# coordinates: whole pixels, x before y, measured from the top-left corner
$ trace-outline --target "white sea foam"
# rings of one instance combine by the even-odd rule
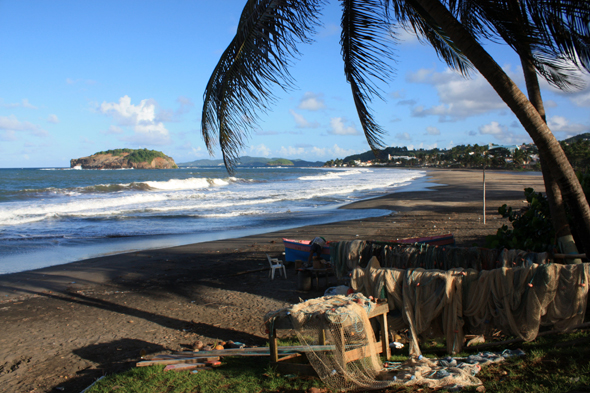
[[[76,246],[109,238],[107,249],[114,242],[109,239],[130,236],[135,238],[158,235],[203,234],[220,238],[234,230],[275,228],[326,222],[336,217],[362,216],[365,212],[347,211],[334,212],[334,208],[348,202],[385,193],[418,177],[424,176],[426,172],[378,168],[272,168],[246,169],[238,176],[227,176],[222,168],[209,169],[183,169],[176,171],[60,171],[44,172],[36,182],[28,182],[15,189],[0,205],[0,259],[8,254],[50,248],[54,244]]]
[[[193,190],[204,189],[208,188],[212,186],[225,186],[231,183],[230,181],[222,179],[215,178],[211,179],[207,178],[191,178],[187,179],[171,179],[167,181],[149,181],[143,182],[153,189],[166,190]]]

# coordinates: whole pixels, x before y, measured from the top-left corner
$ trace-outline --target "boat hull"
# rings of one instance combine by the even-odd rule
[[[306,261],[308,260],[311,249],[310,240],[305,240],[283,239],[283,241],[285,248],[285,262],[293,262],[297,260]],[[326,261],[330,261],[330,248],[327,243],[322,249],[321,258]]]

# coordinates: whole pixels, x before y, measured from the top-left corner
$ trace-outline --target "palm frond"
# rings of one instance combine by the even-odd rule
[[[471,63],[461,52],[440,26],[435,22],[431,15],[427,12],[414,0],[397,1],[391,0],[385,0],[388,8],[393,9],[395,17],[400,25],[408,31],[413,31],[421,42],[429,43],[436,52],[440,59],[444,61],[449,67],[459,72],[465,76],[469,76],[470,72],[474,67]]]
[[[545,26],[552,39],[554,44],[561,55],[578,66],[590,71],[590,3],[585,0],[542,0],[538,1],[528,0],[526,3],[533,20],[536,25]]]
[[[393,61],[394,57],[392,49],[393,40],[390,35],[390,26],[384,13],[385,9],[381,0],[341,0],[342,14],[341,52],[343,59],[346,78],[350,84],[356,109],[365,135],[371,149],[375,151],[384,146],[380,137],[385,133],[383,129],[378,125],[368,107],[373,97],[381,98],[380,91],[374,81],[386,82],[393,75],[393,69],[387,61]]]
[[[205,91],[201,125],[203,137],[209,152],[213,153],[214,147],[219,143],[226,168],[231,172],[237,161],[240,150],[259,117],[260,112],[266,112],[275,99],[272,88],[281,87],[286,90],[294,84],[288,69],[292,62],[299,54],[297,45],[304,42],[310,42],[310,35],[315,31],[323,0],[248,0],[242,12],[236,34],[222,55],[207,84]]]

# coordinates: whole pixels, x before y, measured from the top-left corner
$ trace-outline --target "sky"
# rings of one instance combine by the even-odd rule
[[[70,160],[106,150],[120,148],[144,148],[162,151],[179,163],[201,159],[222,157],[218,149],[210,157],[201,134],[200,125],[204,89],[214,67],[235,33],[245,0],[141,1],[30,1],[0,0],[0,168],[49,167],[69,167]],[[414,36],[398,28],[395,32],[400,42],[395,43],[395,77],[387,84],[381,84],[383,100],[374,99],[370,107],[386,133],[382,141],[388,146],[405,146],[409,149],[447,149],[457,145],[530,143],[531,139],[508,108],[480,75],[475,72],[469,80],[448,69],[429,46],[421,44]],[[299,45],[301,55],[289,69],[297,85],[289,91],[275,88],[276,103],[269,112],[261,114],[257,127],[248,134],[241,155],[325,161],[369,150],[344,75],[339,43],[339,3],[333,0],[323,11],[320,27],[312,43]],[[590,131],[590,83],[575,92],[559,92],[544,82],[542,91],[549,125],[558,140]],[[517,57],[508,47],[486,44],[485,48],[524,91],[524,81]]]

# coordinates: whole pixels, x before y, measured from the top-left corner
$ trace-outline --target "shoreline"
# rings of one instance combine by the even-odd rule
[[[249,247],[260,251],[277,253],[283,250],[282,238],[312,238],[317,234],[329,235],[330,240],[348,240],[356,237],[375,240],[391,240],[416,237],[423,237],[451,233],[460,227],[467,227],[477,233],[469,235],[454,234],[458,246],[470,246],[476,239],[478,232],[492,234],[500,225],[494,226],[495,221],[502,218],[498,216],[497,209],[504,203],[513,201],[512,208],[524,207],[524,185],[531,186],[537,191],[544,191],[542,176],[524,175],[502,171],[487,171],[486,176],[486,217],[490,224],[483,225],[482,196],[476,194],[482,191],[482,184],[472,181],[482,174],[477,170],[450,169],[428,169],[426,175],[392,193],[345,204],[337,209],[381,210],[390,212],[380,216],[294,227],[265,230],[238,237],[225,236],[220,239],[169,246],[123,251],[45,267],[11,273],[0,274],[0,303],[11,299],[19,290],[6,291],[7,283],[21,282],[25,288],[39,281],[50,281],[52,285],[46,284],[48,290],[63,290],[65,285],[76,282],[70,278],[85,282],[105,282],[108,278],[94,275],[93,279],[85,278],[84,270],[87,264],[91,271],[124,265],[135,256],[147,254],[183,254],[192,250],[209,253],[216,251],[237,251]],[[481,216],[470,225],[452,217],[444,220],[445,211],[454,209],[460,206],[461,211]],[[415,226],[410,222],[423,214],[431,215],[432,228],[422,224]],[[77,272],[67,279],[54,280],[63,271]],[[522,190],[509,190],[515,186],[522,186]],[[423,201],[429,201],[431,205],[425,205]],[[443,225],[435,225],[442,220]],[[43,280],[47,276],[52,280]]]
[[[126,236],[106,238],[101,238],[89,243],[76,245],[56,245],[35,251],[3,256],[0,268],[0,275],[18,273],[51,267],[55,267],[85,260],[105,257],[134,252],[162,249],[201,243],[245,237],[286,230],[308,225],[302,223],[306,218],[318,221],[315,225],[320,225],[342,221],[373,218],[382,215],[388,215],[387,211],[379,212],[366,208],[364,213],[358,212],[354,218],[351,210],[347,211],[346,206],[357,201],[343,203],[326,208],[312,209],[298,213],[290,219],[291,223],[281,222],[276,222],[271,219],[263,220],[269,226],[261,227],[208,232],[134,236]],[[384,192],[393,193],[409,191],[425,191],[429,185],[427,180],[428,176],[424,175],[411,181],[407,184],[396,187],[391,191],[384,191],[376,192],[382,196]],[[374,191],[361,201],[376,198]],[[426,173],[425,169],[418,171]]]
[[[0,275],[0,369],[0,383],[7,391],[50,392],[58,387],[65,392],[80,392],[102,375],[124,371],[134,366],[142,351],[153,353],[190,349],[196,339],[210,344],[218,340],[235,340],[251,345],[265,345],[268,338],[261,326],[263,316],[268,312],[307,299],[324,295],[322,290],[298,291],[294,269],[288,266],[286,278],[278,277],[270,281],[266,254],[279,258],[284,250],[282,238],[310,239],[319,234],[330,240],[370,239],[385,240],[452,233],[458,246],[481,245],[484,237],[495,232],[506,220],[497,214],[497,208],[506,203],[516,209],[526,205],[523,192],[525,187],[532,187],[539,192],[544,191],[542,176],[486,172],[486,207],[487,225],[483,224],[481,171],[447,170],[428,170],[428,181],[434,191],[414,191],[398,192],[346,205],[346,209],[380,208],[397,212],[381,217],[301,227],[243,237],[154,250],[146,250],[97,258],[25,272]]]

